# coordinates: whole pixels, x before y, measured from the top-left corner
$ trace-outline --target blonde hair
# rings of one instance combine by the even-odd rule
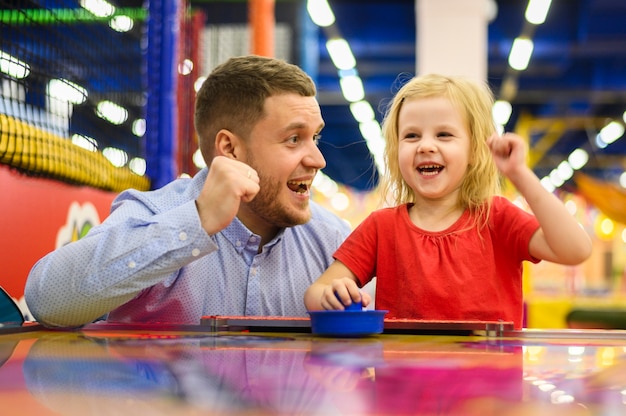
[[[450,100],[458,109],[466,122],[470,137],[470,147],[469,164],[460,188],[458,206],[462,209],[468,209],[476,215],[477,223],[484,225],[488,219],[491,198],[499,192],[499,175],[486,141],[495,131],[495,126],[492,118],[493,94],[487,85],[478,83],[459,77],[430,74],[412,78],[396,93],[387,110],[383,123],[383,134],[386,144],[384,157],[388,170],[382,179],[381,188],[384,198],[391,197],[396,205],[415,202],[416,196],[414,192],[408,185],[401,174],[398,159],[399,134],[398,121],[399,114],[406,99],[444,97]]]

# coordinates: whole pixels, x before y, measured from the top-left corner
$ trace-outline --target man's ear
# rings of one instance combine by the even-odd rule
[[[234,159],[238,159],[239,151],[240,153],[241,142],[238,136],[226,129],[222,129],[217,133],[215,143],[215,156],[219,155],[228,157]]]

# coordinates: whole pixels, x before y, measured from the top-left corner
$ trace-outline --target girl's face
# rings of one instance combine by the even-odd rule
[[[449,99],[442,97],[406,99],[398,115],[398,127],[399,137],[398,158],[400,170],[404,179],[415,193],[418,199],[437,200],[453,198],[455,202],[469,163],[470,145],[470,134],[465,119]]]

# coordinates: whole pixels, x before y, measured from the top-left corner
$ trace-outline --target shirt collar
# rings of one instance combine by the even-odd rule
[[[252,245],[258,248],[261,238],[260,236],[251,232],[236,216],[231,223],[225,228],[221,232],[224,236],[233,246],[238,253],[241,253],[248,245]],[[269,249],[281,241],[286,229],[281,229],[275,237],[264,246],[264,250]]]

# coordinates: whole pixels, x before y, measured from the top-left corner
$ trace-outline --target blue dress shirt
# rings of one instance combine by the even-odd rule
[[[284,229],[258,253],[260,237],[252,233],[237,219],[220,232],[210,236],[202,229],[195,203],[209,171],[205,168],[192,179],[178,179],[158,190],[143,192],[132,190],[124,191],[114,200],[110,216],[80,240],[59,248],[38,261],[29,274],[25,289],[25,298],[30,311],[37,321],[50,326],[78,326],[91,322],[108,313],[107,319],[114,322],[173,323],[198,324],[203,315],[307,316],[303,301],[304,290],[333,262],[332,255],[350,231],[348,224],[311,200],[312,218],[308,223]]]

